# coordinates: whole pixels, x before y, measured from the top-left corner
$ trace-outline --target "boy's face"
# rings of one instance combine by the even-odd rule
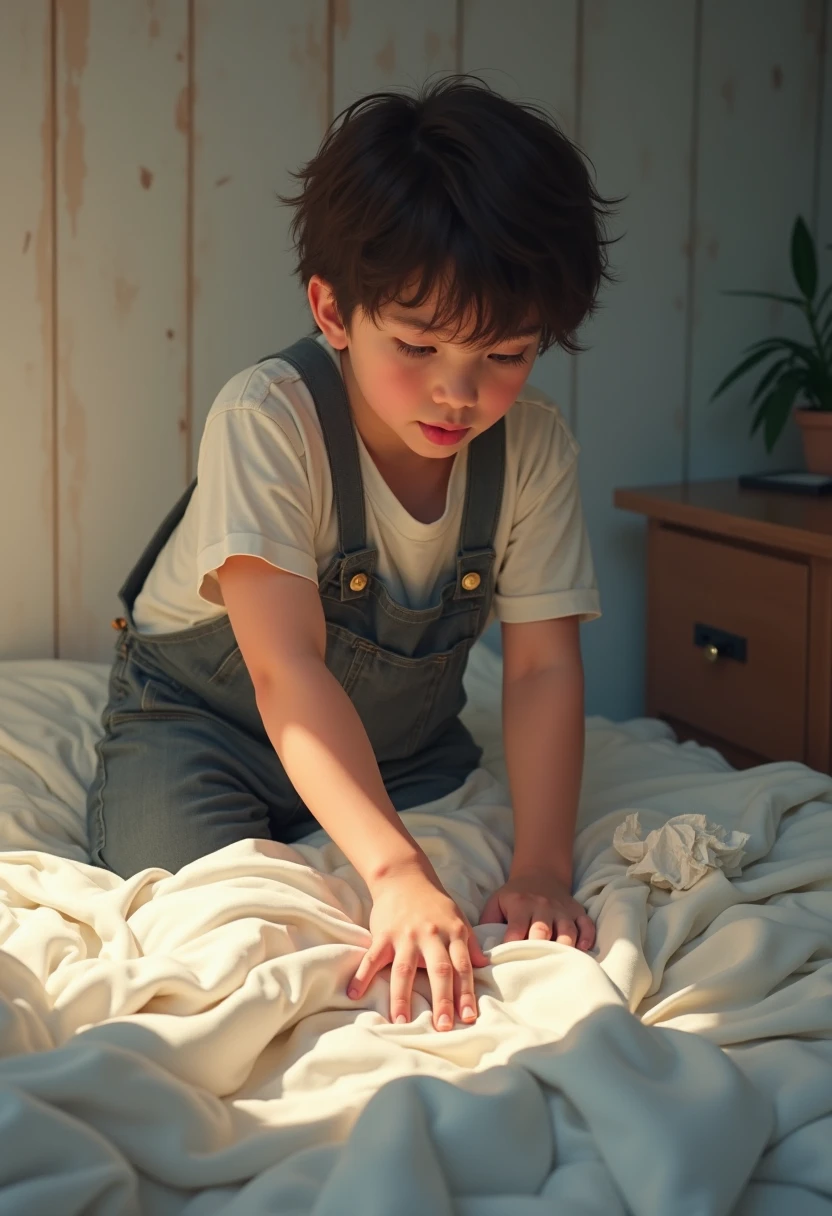
[[[340,322],[330,288],[325,281],[314,275],[307,288],[314,317],[332,346],[340,350],[346,386],[360,435],[373,455],[392,460],[420,457],[432,460],[451,457],[476,436],[496,423],[516,400],[530,372],[537,350],[540,331],[532,317],[524,327],[532,332],[484,349],[464,348],[459,337],[452,343],[447,336],[421,332],[411,323],[428,320],[433,314],[434,296],[418,309],[407,309],[396,303],[384,306],[378,324],[360,310],[354,314],[348,332]]]

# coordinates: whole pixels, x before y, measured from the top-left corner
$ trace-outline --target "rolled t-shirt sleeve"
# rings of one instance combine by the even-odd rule
[[[312,498],[303,450],[298,437],[292,438],[286,429],[271,415],[255,407],[237,405],[211,414],[206,422],[198,457],[199,511],[197,529],[197,587],[200,597],[214,604],[224,604],[216,572],[228,557],[236,555],[259,556],[274,566],[317,582]]]
[[[549,445],[538,449],[534,463],[536,467],[519,490],[506,552],[498,574],[494,605],[496,617],[505,623],[521,623],[576,615],[585,621],[601,616],[599,597],[590,545],[581,502],[578,478],[578,447],[562,422],[553,428]]]

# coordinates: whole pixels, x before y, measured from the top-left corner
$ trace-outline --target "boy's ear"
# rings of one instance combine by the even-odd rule
[[[312,275],[307,286],[308,301],[315,321],[333,348],[341,350],[348,346],[348,334],[341,320],[331,285],[318,275]]]

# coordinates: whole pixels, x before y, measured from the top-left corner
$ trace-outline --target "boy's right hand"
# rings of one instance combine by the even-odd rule
[[[414,862],[398,868],[370,887],[373,904],[369,922],[372,941],[349,986],[347,995],[356,1000],[362,996],[377,972],[392,962],[390,986],[390,1018],[393,1022],[410,1020],[412,987],[417,967],[427,968],[431,986],[434,1027],[439,1031],[453,1028],[455,1008],[464,1022],[472,1024],[477,1016],[472,968],[490,965],[468,920],[446,892],[428,863]]]

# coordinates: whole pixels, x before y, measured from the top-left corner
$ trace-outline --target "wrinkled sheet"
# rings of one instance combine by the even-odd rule
[[[612,1216],[628,1212],[652,1216],[821,1216],[832,1205],[832,779],[795,763],[778,763],[739,773],[709,749],[679,744],[659,721],[588,719],[586,769],[576,844],[576,893],[598,924],[598,946],[589,956],[549,941],[502,942],[503,926],[476,927],[491,966],[477,971],[479,1021],[442,1034],[432,1029],[426,972],[419,971],[409,1026],[388,1022],[389,970],[381,973],[357,1007],[344,992],[368,942],[368,891],[322,830],[293,846],[245,840],[173,874],[153,868],[126,881],[88,865],[83,811],[107,683],[106,665],[43,660],[0,662],[0,1215],[132,1216],[136,1213],[241,1216],[452,1216]],[[457,793],[402,816],[472,922],[508,870],[512,837],[500,736],[500,660],[480,643],[469,664],[467,722],[485,749],[483,765]],[[688,889],[666,890],[627,872],[631,863],[613,847],[614,831],[635,812],[643,838],[677,815],[704,815],[709,824],[748,835],[738,876],[712,867]]]

